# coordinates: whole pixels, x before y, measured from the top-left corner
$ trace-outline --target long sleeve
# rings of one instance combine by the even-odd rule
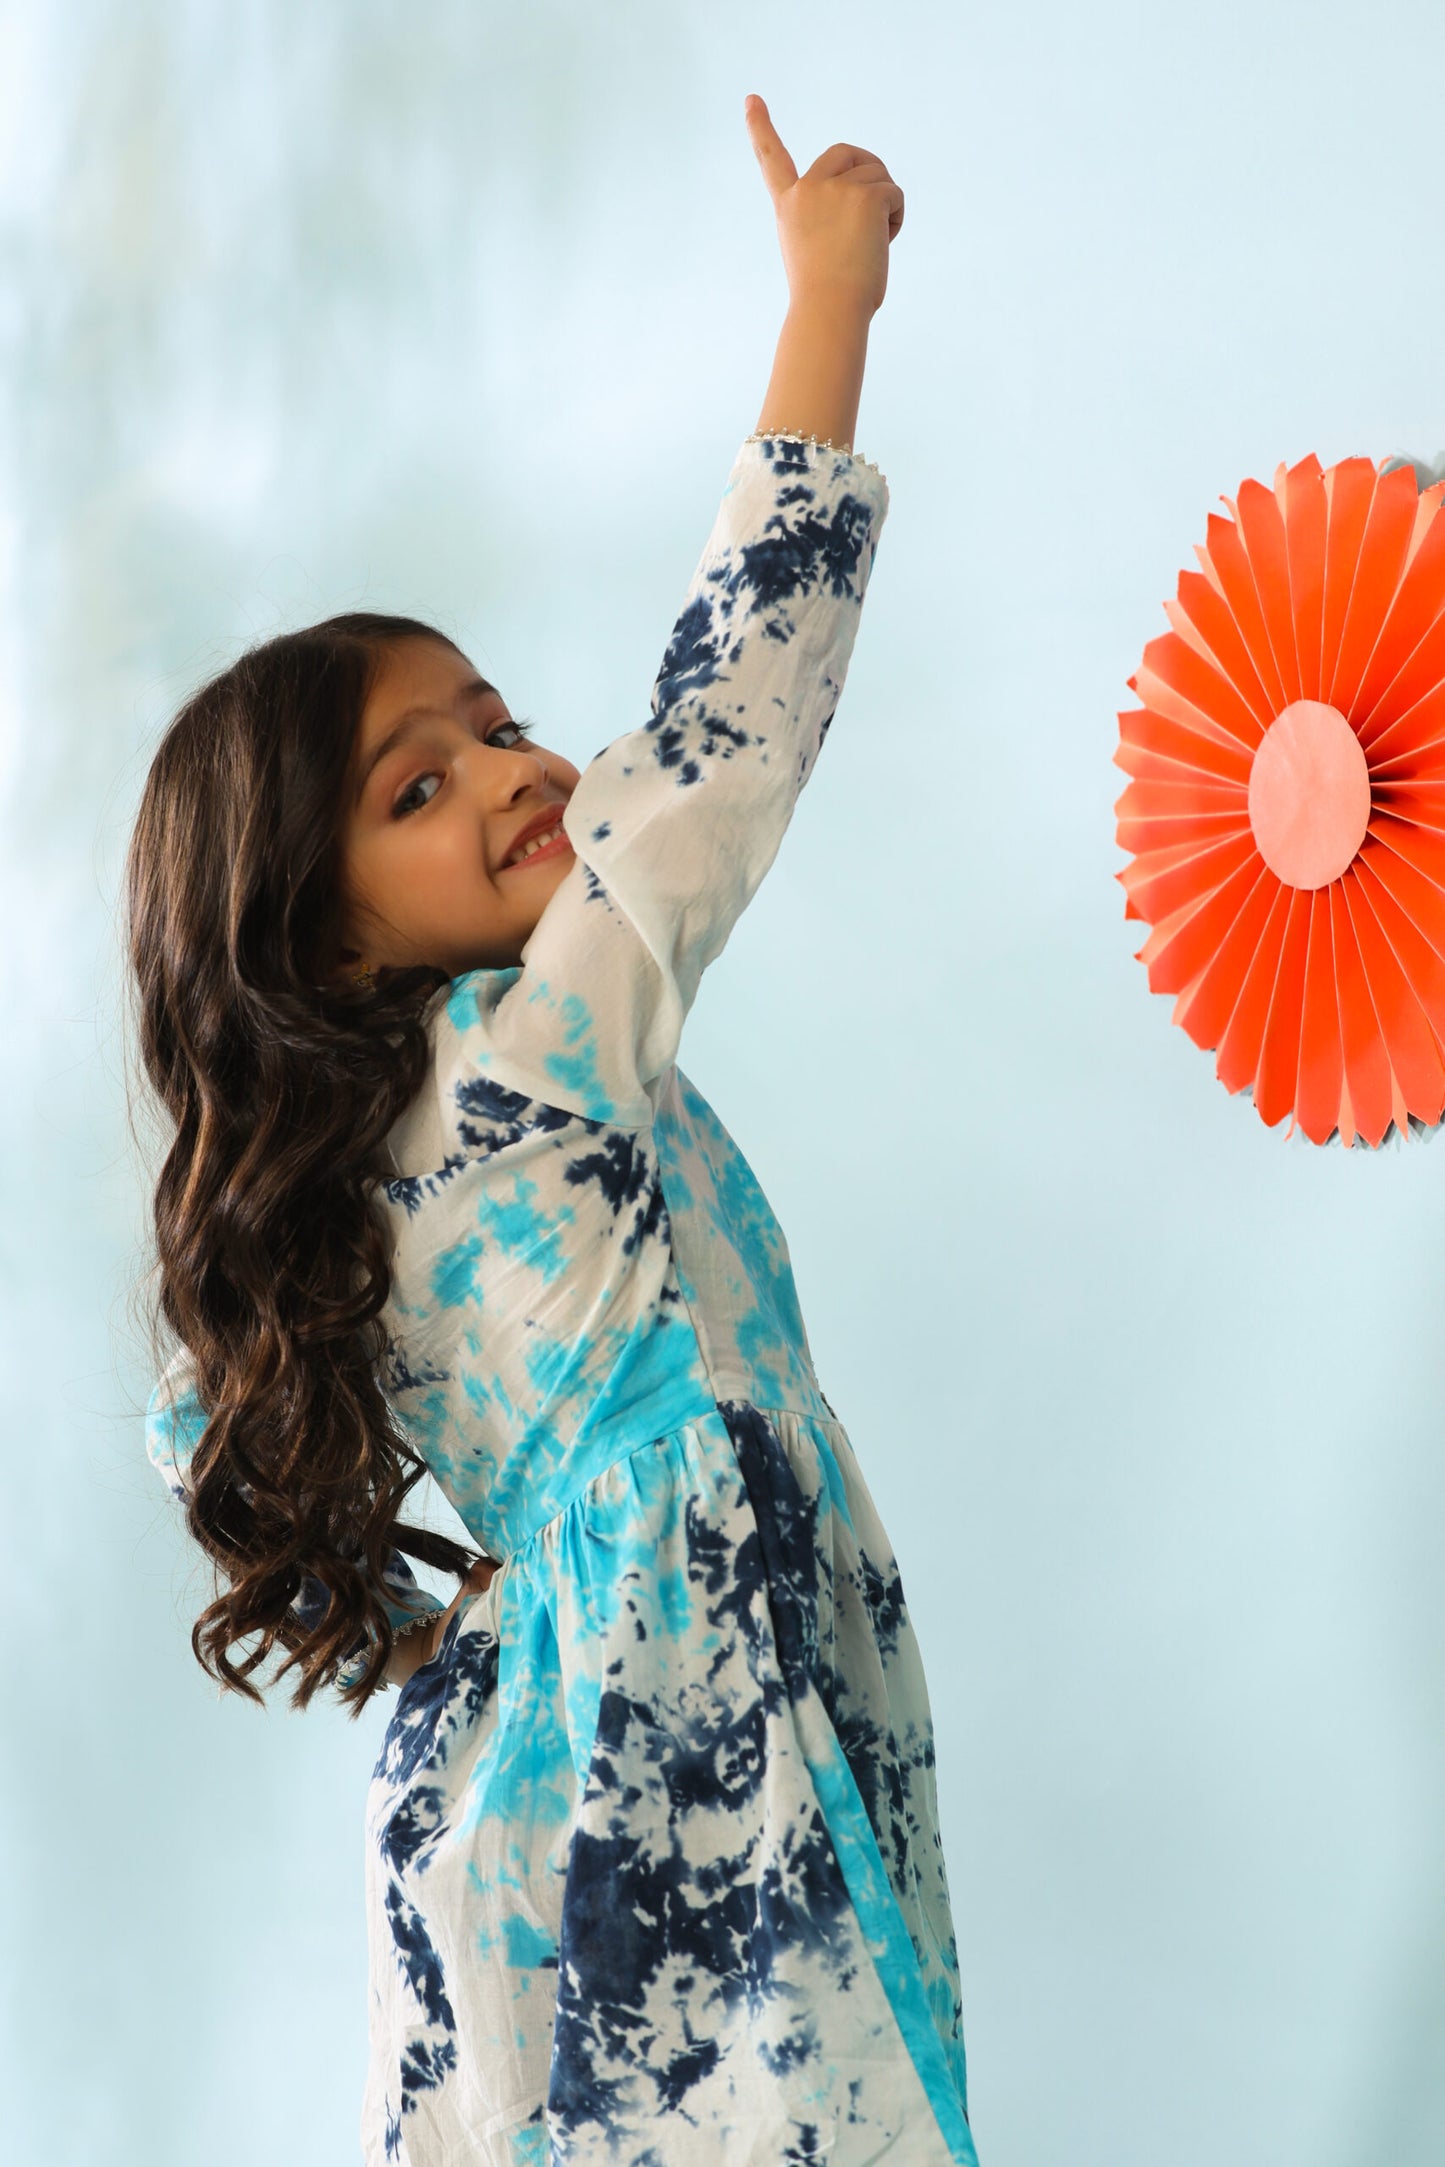
[[[719,509],[666,646],[646,719],[605,748],[584,770],[562,817],[576,856],[513,968],[472,970],[451,981],[438,1014],[437,1100],[401,1148],[401,1160],[426,1158],[428,1141],[455,1148],[457,1115],[479,1075],[494,1087],[621,1127],[646,1125],[700,981],[772,863],[839,704],[889,496],[886,480],[870,462],[809,438],[778,435],[746,440],[733,463]]]
[[[189,1351],[183,1348],[173,1359],[149,1395],[145,1419],[146,1454],[179,1505],[184,1506],[189,1496],[189,1466],[208,1419],[195,1389],[194,1371]],[[402,1630],[421,1620],[441,1615],[446,1606],[420,1587],[404,1554],[392,1549],[386,1570],[384,1603],[393,1627]],[[324,1612],[325,1591],[320,1582],[307,1575],[291,1608],[299,1624],[310,1624]],[[337,1675],[339,1685],[349,1684],[364,1671],[364,1650],[358,1650]]]

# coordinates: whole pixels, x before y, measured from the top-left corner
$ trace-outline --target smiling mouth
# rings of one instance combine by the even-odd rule
[[[560,819],[554,826],[526,840],[503,864],[500,870],[513,870],[536,859],[554,857],[572,848]]]

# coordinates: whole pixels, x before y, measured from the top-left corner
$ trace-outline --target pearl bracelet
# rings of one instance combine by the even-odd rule
[[[774,430],[754,431],[744,439],[745,443],[761,442],[765,440],[780,440],[809,442],[818,448],[826,448],[852,458],[878,475],[881,480],[885,479],[880,468],[874,463],[861,457],[848,446],[834,444],[830,439],[822,439],[810,433],[787,429]]]

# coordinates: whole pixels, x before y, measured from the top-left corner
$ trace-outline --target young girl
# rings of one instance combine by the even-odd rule
[[[903,196],[879,159],[836,143],[800,178],[758,98],[747,120],[774,206],[791,297],[761,418],[738,452],[642,722],[579,771],[541,744],[445,637],[415,620],[350,614],[258,646],[193,698],[172,723],[150,770],[127,867],[145,1062],[177,1128],[154,1199],[163,1313],[182,1348],[150,1398],[147,1446],[229,1584],[192,1632],[198,1659],[235,1691],[279,1642],[301,1673],[295,1705],[334,1683],[356,1710],[387,1679],[400,1684],[366,1810],[371,2025],[361,2136],[367,2167],[685,2167],[971,2163],[957,1957],[939,1829],[929,1697],[896,1561],[844,1430],[817,1385],[783,1236],[740,1151],[674,1058],[697,985],[772,862],[839,703],[889,495],[881,472],[847,449]],[[397,1516],[427,1467],[455,1506],[483,1559]],[[424,1602],[408,1556],[466,1574],[448,1609]],[[261,1642],[237,1669],[226,1650],[250,1634]]]

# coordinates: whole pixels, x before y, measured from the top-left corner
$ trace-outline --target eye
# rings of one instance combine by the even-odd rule
[[[404,812],[418,787],[427,780],[440,779],[436,771],[428,771],[413,781],[394,803],[392,809],[393,818],[404,817]],[[432,800],[423,800],[424,804]]]
[[[501,743],[501,749],[510,749],[512,744],[524,740],[530,733],[534,725],[534,718],[509,718],[500,720],[487,735],[485,741],[488,745]],[[441,780],[438,770],[428,770],[414,779],[394,802],[391,810],[393,818],[406,817],[407,811],[416,809],[408,804],[421,783],[429,779]],[[499,735],[504,732],[512,732],[514,737],[503,741]],[[434,798],[422,799],[422,806],[434,802]]]
[[[510,731],[515,733],[514,742],[528,736],[533,726],[533,718],[506,718],[496,726],[495,730],[488,735],[487,742],[491,744],[497,742],[497,734],[501,731]]]

